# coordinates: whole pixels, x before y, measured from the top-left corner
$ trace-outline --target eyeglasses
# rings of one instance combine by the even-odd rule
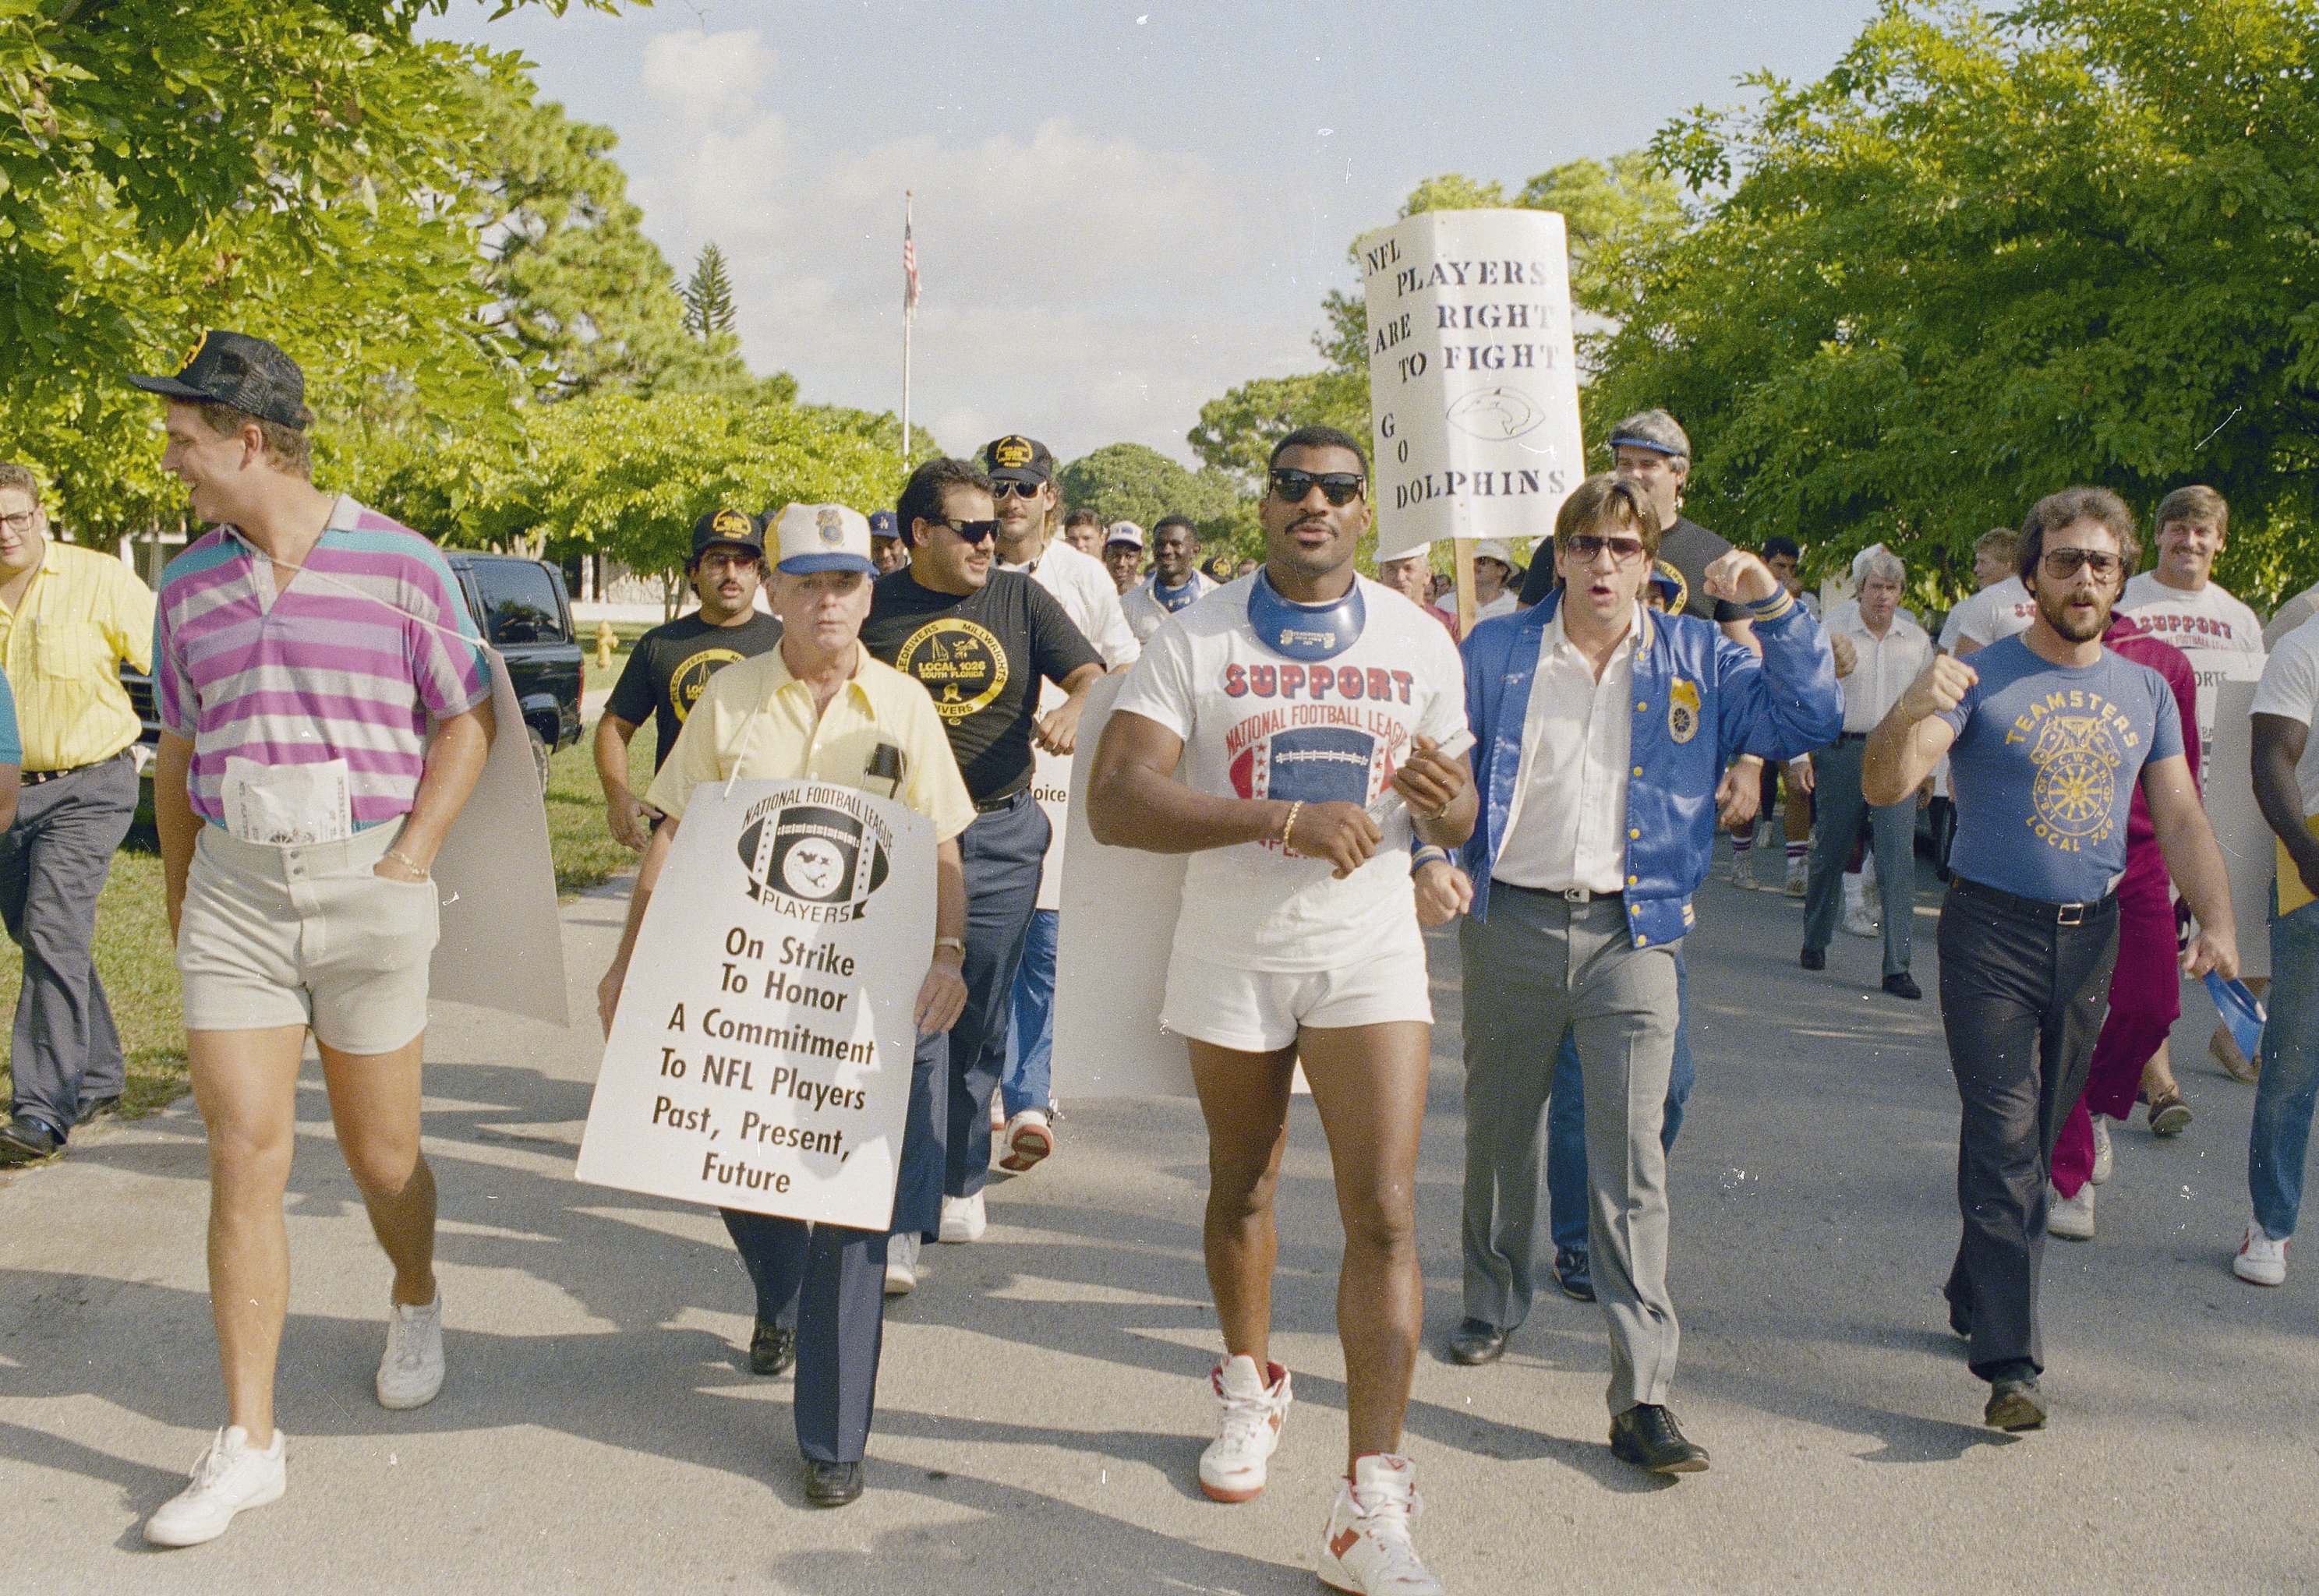
[[[1027,500],[1038,497],[1047,484],[1028,482],[1011,479],[993,482],[991,491],[995,500],[1015,498]]]
[[[1331,506],[1342,506],[1361,496],[1366,480],[1360,473],[1314,473],[1293,468],[1273,468],[1268,474],[1273,495],[1286,503],[1302,502],[1317,483]]]
[[[761,564],[760,556],[747,553],[712,550],[700,555],[697,562],[697,569],[717,573],[756,569]]]
[[[1647,552],[1646,543],[1640,538],[1634,537],[1607,537],[1592,534],[1575,534],[1561,540],[1561,549],[1577,563],[1589,565],[1606,548],[1611,552],[1615,564],[1625,564],[1641,559]]]
[[[20,533],[31,528],[41,513],[38,507],[28,510],[13,514],[0,515],[0,527],[4,527],[10,532]]]
[[[970,545],[979,545],[995,537],[1000,524],[995,519],[959,521],[945,518],[931,520],[930,524],[948,527]]]
[[[2074,575],[2081,566],[2089,568],[2098,580],[2107,581],[2122,570],[2122,557],[2116,553],[2066,547],[2046,550],[2043,555],[2043,568],[2047,575],[2057,580],[2065,580]]]

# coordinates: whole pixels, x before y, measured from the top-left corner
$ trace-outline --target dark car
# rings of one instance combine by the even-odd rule
[[[487,640],[502,654],[525,723],[544,792],[551,753],[578,740],[582,734],[582,651],[575,639],[568,597],[561,573],[546,563],[520,557],[461,551],[445,551],[445,558],[461,583],[465,601]],[[139,762],[149,780],[151,750],[159,740],[150,678],[124,665],[120,673],[142,726]]]

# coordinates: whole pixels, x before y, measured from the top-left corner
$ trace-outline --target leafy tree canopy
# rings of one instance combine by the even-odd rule
[[[1067,505],[1091,508],[1109,521],[1127,518],[1149,529],[1161,516],[1176,512],[1191,519],[1205,541],[1232,542],[1254,527],[1253,513],[1242,505],[1240,487],[1233,480],[1212,469],[1196,472],[1144,444],[1121,443],[1101,447],[1063,467],[1057,477]]]

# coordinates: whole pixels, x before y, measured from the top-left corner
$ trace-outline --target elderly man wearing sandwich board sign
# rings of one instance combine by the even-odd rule
[[[646,798],[667,818],[645,852],[620,947],[598,991],[609,1041],[577,1169],[580,1178],[718,1204],[764,1301],[801,1290],[795,1415],[809,1505],[838,1507],[859,1498],[880,1357],[889,1229],[932,1229],[940,1214],[948,1032],[962,1010],[966,888],[958,839],[976,815],[927,690],[859,645],[875,573],[867,520],[839,505],[790,505],[781,514],[771,604],[785,630],[778,647],[712,676]],[[680,908],[650,913],[665,872]]]

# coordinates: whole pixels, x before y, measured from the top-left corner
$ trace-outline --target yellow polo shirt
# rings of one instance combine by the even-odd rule
[[[868,765],[878,744],[891,744],[901,752],[902,777],[895,799],[934,821],[937,842],[956,837],[977,816],[932,699],[921,684],[860,649],[857,671],[817,717],[812,690],[793,677],[778,649],[726,666],[710,678],[645,798],[649,806],[680,818],[696,786],[731,779],[809,780],[878,792],[886,783],[867,778]]]
[[[26,771],[61,770],[95,763],[118,754],[139,739],[142,726],[118,674],[123,661],[143,672],[151,670],[156,598],[124,563],[110,555],[51,539],[14,610],[0,603],[0,663],[14,693]]]

